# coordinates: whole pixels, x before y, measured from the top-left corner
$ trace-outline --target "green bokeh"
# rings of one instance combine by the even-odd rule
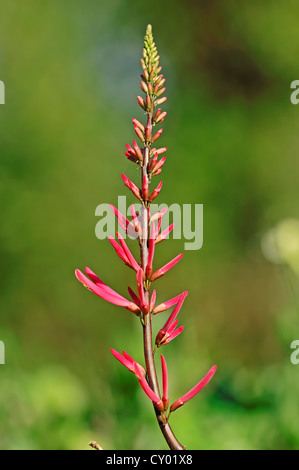
[[[168,147],[161,202],[204,204],[204,245],[199,251],[185,251],[183,261],[157,285],[160,302],[186,289],[190,293],[179,316],[186,331],[164,350],[170,374],[170,399],[175,399],[194,385],[215,362],[219,368],[209,387],[171,417],[173,428],[188,449],[295,449],[299,447],[298,403],[299,367],[290,363],[290,343],[298,337],[298,251],[275,266],[262,253],[262,237],[283,220],[298,218],[299,135],[297,131],[299,109],[290,102],[290,83],[298,78],[298,3],[246,1],[169,1],[149,3],[119,0],[52,2],[0,0],[0,78],[6,85],[6,105],[0,106],[1,204],[2,221],[0,230],[1,290],[0,339],[5,342],[6,364],[0,366],[0,440],[2,449],[85,449],[89,440],[97,440],[104,449],[166,449],[150,405],[133,376],[112,358],[109,347],[126,351],[142,363],[142,342],[140,324],[129,312],[102,301],[83,289],[74,276],[74,269],[89,266],[110,286],[125,296],[128,283],[134,285],[134,276],[116,257],[108,241],[95,237],[95,209],[99,203],[117,203],[117,195],[126,194],[120,174],[124,173],[136,181],[137,171],[124,157],[125,144],[135,138],[130,117],[143,118],[137,102],[143,36],[147,24],[151,22],[168,86],[167,116],[160,145]],[[163,264],[183,250],[183,240],[169,240],[157,247],[156,262]],[[167,315],[162,313],[154,329],[161,327]]]

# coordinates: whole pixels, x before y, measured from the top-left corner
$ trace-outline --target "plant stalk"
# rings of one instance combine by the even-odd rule
[[[150,386],[157,396],[161,396],[160,393],[155,365],[152,343],[152,336],[151,313],[148,313],[145,317],[143,328],[144,354],[147,374],[147,379]],[[142,204],[141,213],[142,236],[140,245],[141,257],[141,267],[145,273],[148,260],[149,219],[149,208]],[[161,412],[154,406],[155,411],[159,426],[168,445],[171,450],[183,450],[185,449],[176,438],[168,422],[165,422],[165,416],[164,412]],[[146,142],[144,150],[144,158],[141,176],[141,185],[145,176],[148,182],[148,169],[150,150],[150,144]],[[148,305],[150,300],[149,290],[145,290],[145,298]],[[148,112],[148,122],[152,123],[152,112]]]

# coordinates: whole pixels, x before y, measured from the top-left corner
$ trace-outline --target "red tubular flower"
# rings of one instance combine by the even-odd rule
[[[167,212],[168,208],[166,207],[164,208],[160,211],[156,213],[151,217],[150,221],[153,222],[157,220],[162,219],[163,215]]]
[[[167,114],[167,112],[164,112],[160,114],[156,120],[156,124],[161,123],[163,122]]]
[[[161,129],[155,133],[151,140],[151,143],[154,143],[161,135],[163,131],[163,129]]]
[[[154,288],[150,301],[150,312],[152,312],[154,308],[156,299],[156,291]]]
[[[146,104],[144,100],[141,96],[137,96],[137,100],[139,105],[140,105],[142,109],[146,110]]]
[[[164,409],[167,410],[169,405],[168,388],[168,379],[166,362],[164,357],[161,353],[162,376],[163,392],[162,400],[164,405]]]
[[[161,148],[160,148],[156,150],[157,154],[159,155],[165,153],[167,150],[167,148],[165,147]]]
[[[142,194],[144,201],[147,201],[149,196],[149,189],[148,180],[146,175],[144,175],[142,182]]]
[[[153,118],[154,122],[158,122],[157,121],[162,112],[162,110],[160,107],[155,113],[154,117]],[[156,86],[155,87],[156,89]]]
[[[164,164],[166,160],[166,156],[164,157],[162,157],[155,165],[152,170],[152,173],[157,174],[157,170],[158,172],[162,167]]]
[[[157,163],[158,155],[157,151],[153,156],[150,162],[149,168],[149,172],[152,173]]]
[[[149,280],[154,281],[158,279],[164,275],[173,267],[179,262],[183,255],[184,254],[180,254],[172,260],[154,273]]]
[[[218,366],[214,365],[200,382],[188,392],[180,398],[175,401],[171,406],[170,408],[170,412],[174,411],[192,398],[203,388],[204,388],[211,379],[215,373]]]
[[[172,324],[166,331],[160,330],[160,331],[157,336],[155,342],[158,348],[159,347],[163,346],[169,343],[175,338],[184,330],[184,326],[180,326],[180,327],[176,329],[176,328],[178,324],[178,320],[175,320]]]
[[[155,101],[155,105],[157,105],[157,106],[163,103],[167,100],[167,97],[163,97]]]
[[[160,233],[156,239],[155,243],[157,244],[166,239],[166,238],[173,229],[175,224],[174,223],[167,227],[161,234]]]
[[[156,240],[158,237],[159,233],[161,229],[162,222],[162,218],[161,217],[158,221],[158,223],[156,229],[155,234]]]
[[[139,267],[139,269],[137,272],[137,277],[136,275],[137,283],[138,293],[142,309],[146,314],[148,311],[148,306],[145,299],[143,282],[144,276],[143,270]]]
[[[143,142],[145,141],[144,135],[139,128],[135,125],[134,127],[136,135],[137,135],[139,139]]]
[[[117,231],[116,234],[118,238],[122,248],[129,262],[133,268],[136,272],[140,269],[140,266],[135,259],[130,251],[123,238]]]
[[[183,331],[184,327],[182,326],[175,330],[176,326],[177,328],[178,321],[176,318],[188,293],[189,292],[185,291],[179,296],[179,299],[173,311],[164,325],[158,333],[156,337],[156,341],[155,342],[158,347],[168,344],[171,341]]]
[[[130,210],[132,215],[132,219],[135,229],[139,236],[141,236],[141,225],[140,225],[138,217],[136,213],[134,205],[133,204],[130,206]]]
[[[150,123],[148,123],[145,130],[145,139],[148,143],[151,139],[151,137],[152,127]]]
[[[147,111],[151,111],[152,110],[152,106],[153,104],[151,99],[149,95],[147,93],[146,98],[146,109]]]
[[[140,311],[142,307],[141,306],[140,300],[139,298],[129,286],[128,289],[129,294],[133,301],[140,309]]]
[[[143,133],[145,130],[145,129],[144,125],[137,120],[138,119],[132,118],[133,125],[139,127],[139,128]]]
[[[138,163],[136,164],[140,163],[139,159],[133,154],[129,153],[131,152],[126,151],[124,152],[128,159],[134,163]]]
[[[146,394],[160,411],[164,411],[164,406],[163,402],[153,391],[148,384],[142,373],[142,371],[139,366],[135,361],[133,365],[134,369],[134,372],[141,387]]]
[[[142,200],[141,193],[140,195],[140,190],[130,179],[126,177],[127,176],[123,174],[121,175],[126,187],[128,187],[132,192],[135,197],[141,202]]]
[[[170,326],[176,318],[182,306],[185,299],[188,294],[188,291],[184,291],[180,296],[180,297],[173,311],[164,325],[161,329],[162,332],[166,333]]]
[[[139,307],[134,303],[126,299],[109,287],[102,281],[87,267],[85,270],[90,279],[83,274],[80,270],[76,269],[75,274],[78,280],[87,288],[100,297],[109,302],[116,305],[120,306],[125,307],[132,312],[136,314],[140,313]]]
[[[122,355],[118,352],[112,348],[111,347],[111,352],[117,360],[132,372],[135,374],[134,367],[134,363],[138,364],[138,365],[143,376],[147,375],[145,370],[140,364],[135,361],[124,351],[123,350],[123,355]]]
[[[126,152],[125,150],[125,155],[126,155],[128,159],[135,163],[142,163],[143,157],[141,151],[137,153],[135,149],[134,149],[128,144],[126,144],[127,150]]]
[[[110,207],[114,213],[117,218],[119,226],[131,237],[134,238],[136,238],[136,233],[134,225],[119,211],[118,210],[114,205],[110,204]]]
[[[154,246],[155,248],[155,227],[153,222],[151,225],[151,229],[149,242],[149,246],[148,261],[146,269],[146,275],[147,279],[149,279],[152,273],[153,268]]]
[[[143,161],[143,156],[142,152],[140,148],[135,140],[133,140],[133,142],[134,150],[138,158],[142,161]]]
[[[161,181],[151,194],[148,199],[148,200],[150,203],[153,202],[153,201],[159,194],[161,190],[163,183],[162,181]]]
[[[165,311],[178,303],[184,293],[183,291],[183,293],[165,302],[160,304],[156,307],[154,308],[153,313],[154,314],[156,314]],[[186,291],[184,291],[188,293],[186,295],[189,293]]]
[[[108,238],[110,242],[115,250],[117,254],[124,263],[131,268],[133,268],[134,269],[130,262],[129,261],[124,251],[120,245],[116,242],[117,241],[110,236]]]

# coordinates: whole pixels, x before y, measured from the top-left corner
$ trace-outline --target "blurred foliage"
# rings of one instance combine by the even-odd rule
[[[152,2],[150,10],[145,2],[119,0],[50,2],[12,0],[0,3],[0,78],[6,84],[6,104],[0,108],[1,146],[1,292],[0,338],[6,345],[6,364],[0,367],[0,433],[2,449],[83,449],[94,438],[106,449],[166,448],[151,408],[134,377],[112,358],[108,348],[124,349],[142,363],[141,327],[132,315],[91,295],[76,282],[73,272],[76,267],[90,266],[112,287],[125,295],[127,283],[134,283],[134,275],[118,262],[108,243],[95,238],[95,207],[102,202],[116,204],[118,194],[126,194],[119,173],[123,172],[135,180],[137,171],[124,158],[125,143],[133,140],[131,117],[143,118],[135,98],[139,89],[140,57],[145,26],[151,22],[168,86],[167,118],[161,143],[169,149],[163,177],[163,201],[167,203],[204,203],[204,245],[200,251],[185,252],[184,261],[158,284],[158,300],[165,300],[188,288],[190,293],[180,314],[186,331],[165,349],[170,377],[170,393],[173,400],[196,383],[213,363],[218,363],[217,375],[204,391],[170,418],[180,440],[189,448],[254,449],[299,448],[298,407],[299,369],[290,363],[290,343],[298,337],[298,222],[284,226],[280,239],[280,263],[275,265],[266,247],[267,234],[285,220],[298,220],[299,134],[295,131],[299,110],[290,103],[290,82],[299,77],[296,56],[299,44],[297,21],[299,6],[296,1],[278,2],[201,0]],[[161,265],[183,249],[183,240],[171,240],[156,248]],[[155,329],[162,325],[166,314],[161,314]]]

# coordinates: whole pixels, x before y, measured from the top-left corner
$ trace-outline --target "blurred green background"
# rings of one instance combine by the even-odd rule
[[[109,285],[125,296],[128,283],[134,287],[134,274],[120,263],[108,241],[95,237],[95,207],[101,203],[117,203],[117,195],[126,194],[120,175],[122,171],[136,181],[137,169],[124,158],[125,145],[134,139],[131,117],[143,118],[135,96],[140,93],[140,59],[146,25],[151,22],[167,83],[167,116],[160,145],[168,147],[160,202],[204,204],[204,244],[200,251],[186,251],[182,262],[157,285],[159,302],[186,290],[190,290],[179,319],[186,326],[183,334],[164,349],[170,376],[170,399],[175,400],[195,384],[215,362],[218,366],[217,375],[204,391],[170,418],[177,437],[190,449],[295,449],[299,447],[299,367],[290,362],[290,343],[299,336],[298,301],[299,250],[298,209],[299,135],[297,131],[299,108],[290,103],[290,83],[298,78],[298,2],[222,1],[169,1],[145,3],[134,0],[70,1],[0,0],[0,78],[6,85],[6,104],[0,107],[1,201],[1,296],[0,337],[6,347],[6,364],[0,366],[0,443],[2,449],[87,449],[89,439],[97,440],[104,449],[167,449],[150,405],[134,377],[113,358],[108,348],[123,349],[143,364],[141,326],[133,315],[90,294],[74,278],[74,269],[89,266]],[[156,255],[162,265],[182,250],[184,240],[170,240],[157,247]],[[164,323],[167,313],[156,319],[155,332]]]

